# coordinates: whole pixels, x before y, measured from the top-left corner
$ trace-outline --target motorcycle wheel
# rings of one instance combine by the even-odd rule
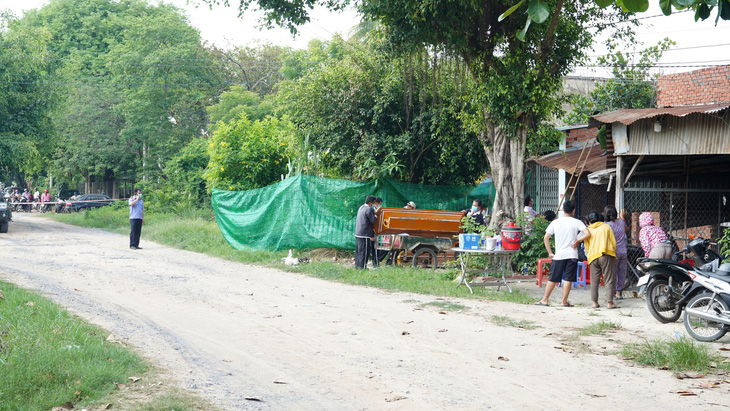
[[[662,323],[667,323],[676,322],[680,317],[683,310],[676,305],[678,298],[672,294],[669,288],[668,281],[664,279],[656,279],[647,286],[646,297],[647,306],[649,311],[655,319]]]
[[[717,340],[724,336],[728,330],[723,323],[705,319],[690,315],[685,312],[684,321],[685,328],[690,335],[696,340],[704,342],[709,342]],[[712,293],[703,293],[696,296],[688,303],[687,307],[697,310],[708,310],[709,305],[709,312],[718,315],[724,311],[728,311],[728,306],[722,299],[712,299]]]

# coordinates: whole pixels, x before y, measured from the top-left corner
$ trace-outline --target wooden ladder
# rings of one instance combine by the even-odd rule
[[[595,144],[591,144],[586,153],[586,149],[589,144],[587,142],[583,147],[580,154],[564,192],[560,199],[557,210],[561,210],[560,209],[568,191],[571,193],[569,200],[572,200],[581,175],[584,172],[587,161],[589,159],[591,151],[594,145]]]

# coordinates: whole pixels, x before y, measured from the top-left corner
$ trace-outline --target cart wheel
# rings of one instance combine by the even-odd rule
[[[413,258],[413,266],[416,267],[431,268],[435,269],[437,266],[437,255],[432,249],[428,248],[421,248],[416,251]]]
[[[389,265],[394,266],[398,265],[398,261],[400,257],[401,251],[399,250],[389,251],[387,258],[386,256],[386,265]]]

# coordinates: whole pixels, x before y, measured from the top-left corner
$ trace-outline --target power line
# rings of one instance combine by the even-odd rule
[[[671,48],[664,51],[666,53],[674,51],[688,50],[695,49],[708,48],[717,47],[730,46],[730,43],[724,43],[722,44],[704,45],[687,47]],[[624,55],[633,54],[640,54],[644,51],[634,51],[632,52],[620,52]],[[603,54],[599,55],[592,55],[586,57],[592,58],[609,56],[612,54]]]

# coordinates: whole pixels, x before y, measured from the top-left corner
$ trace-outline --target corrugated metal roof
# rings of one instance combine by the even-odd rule
[[[573,148],[563,152],[554,152],[534,160],[542,166],[557,169],[562,169],[569,173],[573,173],[576,168],[580,169],[581,164],[577,164],[581,156],[582,148]],[[586,163],[584,172],[594,172],[606,169],[608,156],[602,155],[604,151],[600,148],[599,144],[595,144],[586,148],[586,152],[582,154],[583,158],[588,157]]]
[[[631,131],[628,139],[630,150],[617,155],[689,155],[730,154],[730,127],[720,118],[699,114],[694,114],[683,117],[666,117],[661,120],[662,128],[659,133],[654,130],[654,121],[650,119],[643,119],[631,125]]]
[[[561,131],[568,131],[576,129],[588,128],[588,124],[578,124],[574,125],[567,125],[559,127],[556,127],[556,130]]]
[[[648,119],[664,115],[679,117],[683,117],[689,114],[696,113],[715,113],[730,107],[730,102],[725,103],[691,106],[683,106],[662,108],[628,109],[618,110],[599,114],[591,117],[589,121],[589,127],[595,127],[604,124],[609,124],[617,122],[628,125],[642,119]]]

